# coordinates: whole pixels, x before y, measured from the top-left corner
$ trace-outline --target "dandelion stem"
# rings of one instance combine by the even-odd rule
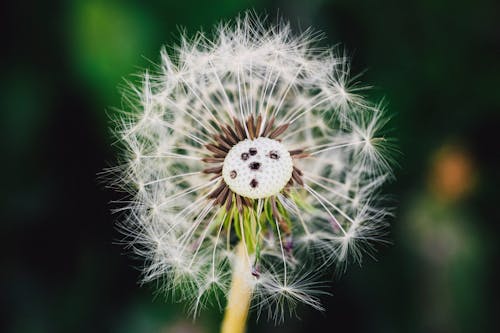
[[[231,287],[223,321],[221,329],[221,333],[244,333],[253,290],[253,285],[251,280],[253,277],[251,273],[251,265],[249,261],[249,257],[243,242],[240,242],[236,248],[236,256],[233,269]]]

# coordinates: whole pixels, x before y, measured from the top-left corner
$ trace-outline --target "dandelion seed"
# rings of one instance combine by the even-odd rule
[[[173,56],[162,50],[160,70],[155,74],[144,74],[142,88],[133,87],[127,96],[133,111],[122,118],[117,132],[126,154],[117,185],[131,193],[125,204],[128,213],[121,225],[135,252],[145,258],[144,281],[158,280],[164,283],[163,289],[184,300],[191,300],[194,315],[215,294],[228,296],[230,283],[244,284],[259,313],[268,311],[270,319],[281,320],[287,304],[291,307],[301,302],[321,310],[319,301],[321,273],[327,266],[360,259],[364,243],[376,241],[383,233],[387,210],[377,205],[377,190],[391,174],[390,141],[380,135],[387,118],[382,108],[363,99],[358,84],[350,91],[347,58],[334,50],[314,47],[315,35],[309,32],[294,37],[286,23],[266,29],[257,17],[248,13],[231,24],[220,24],[213,40],[200,32],[191,41],[184,38]]]

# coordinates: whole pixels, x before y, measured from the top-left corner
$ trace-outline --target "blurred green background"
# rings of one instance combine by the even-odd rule
[[[334,277],[329,291],[334,295],[323,299],[327,309],[323,314],[299,307],[300,319],[290,319],[277,328],[251,317],[249,332],[499,332],[498,317],[499,274],[497,253],[500,218],[499,200],[500,52],[500,6],[497,1],[427,0],[416,1],[376,0],[247,1],[243,0],[124,1],[78,0],[70,1],[12,1],[1,4],[2,48],[2,71],[0,87],[1,207],[0,332],[124,332],[198,333],[216,332],[222,315],[210,308],[194,323],[185,314],[183,304],[176,304],[154,293],[154,286],[138,286],[140,262],[124,255],[122,247],[113,243],[121,238],[114,226],[109,202],[119,197],[96,180],[96,174],[116,159],[108,126],[112,107],[122,105],[117,86],[159,59],[160,46],[176,42],[180,27],[191,34],[201,28],[208,30],[221,19],[227,19],[250,7],[273,18],[284,16],[299,31],[311,26],[326,33],[324,46],[341,42],[353,57],[353,73],[364,72],[361,81],[376,85],[370,92],[372,98],[384,97],[395,116],[391,124],[402,152],[396,181],[385,188],[396,201],[397,209],[390,236],[393,244],[378,248],[377,261],[367,258],[361,267],[351,266],[344,275]]]

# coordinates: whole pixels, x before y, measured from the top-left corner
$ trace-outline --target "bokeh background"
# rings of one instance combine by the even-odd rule
[[[58,0],[54,1],[6,1],[1,6],[2,56],[0,120],[0,259],[0,332],[38,332],[203,333],[216,332],[222,315],[210,308],[195,322],[186,316],[183,306],[154,293],[154,286],[138,286],[140,263],[124,255],[108,204],[120,196],[97,182],[96,174],[116,160],[108,119],[122,102],[117,86],[158,59],[160,46],[176,42],[181,28],[192,34],[200,28],[208,30],[220,19],[229,19],[249,7],[272,18],[283,16],[299,31],[311,26],[326,33],[323,45],[342,43],[352,56],[353,73],[363,73],[361,80],[375,85],[370,94],[372,98],[385,97],[389,108],[395,115],[391,123],[401,151],[397,180],[385,189],[393,195],[397,208],[390,235],[393,244],[378,248],[377,261],[369,258],[360,266],[350,266],[344,275],[334,277],[329,291],[334,295],[323,299],[327,309],[323,314],[299,307],[299,319],[293,318],[276,327],[251,317],[249,332],[498,332],[499,261],[497,256],[500,218],[499,200],[500,56],[499,1],[431,0],[410,1],[312,0],[251,1],[243,0],[186,0],[178,1]]]

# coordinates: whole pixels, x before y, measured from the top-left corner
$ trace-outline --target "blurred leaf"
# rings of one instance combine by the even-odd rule
[[[138,71],[138,65],[146,66],[147,60],[141,57],[152,53],[160,47],[157,43],[159,30],[155,21],[142,7],[136,7],[115,1],[92,0],[88,1],[82,0],[75,3],[69,24],[71,53],[75,69],[101,96],[108,104],[113,104],[114,100],[110,96],[116,97],[116,86],[122,81],[122,77]]]

